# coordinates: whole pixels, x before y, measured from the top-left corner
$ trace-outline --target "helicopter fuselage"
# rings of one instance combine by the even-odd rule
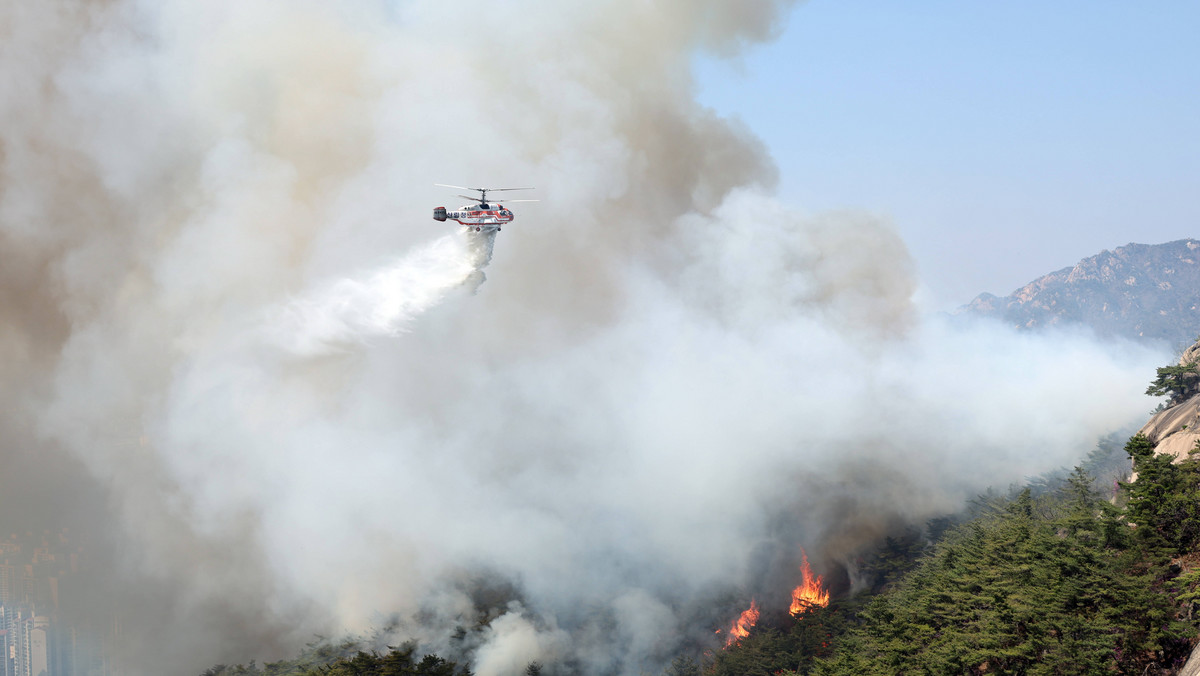
[[[433,219],[440,221],[452,220],[476,232],[486,232],[499,231],[503,225],[512,221],[514,217],[513,212],[497,203],[479,203],[463,206],[456,210],[448,210],[444,207],[434,208]]]

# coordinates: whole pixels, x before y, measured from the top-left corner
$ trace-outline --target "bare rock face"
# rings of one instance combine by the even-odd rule
[[[1186,239],[1158,245],[1131,244],[1084,259],[1076,265],[1046,275],[1002,298],[985,292],[956,313],[995,317],[1018,328],[1031,330],[1059,324],[1085,324],[1102,336],[1120,336],[1136,340],[1161,341],[1181,347],[1197,340],[1196,327],[1200,326],[1200,240]]]
[[[1199,642],[1190,655],[1188,660],[1177,674],[1177,676],[1200,676],[1200,644]]]
[[[1200,364],[1200,342],[1196,342],[1196,343],[1187,348],[1182,354],[1179,363],[1182,366],[1193,364]]]
[[[1156,414],[1138,431],[1155,444],[1155,452],[1173,455],[1177,461],[1184,459],[1200,439],[1200,394],[1194,394],[1176,402]],[[1185,350],[1179,361],[1179,366],[1190,367],[1200,375],[1200,341]]]
[[[1155,446],[1156,453],[1165,453],[1175,456],[1176,461],[1185,459],[1200,438],[1200,395],[1196,395],[1175,406],[1169,408],[1156,414],[1139,432],[1145,435]]]

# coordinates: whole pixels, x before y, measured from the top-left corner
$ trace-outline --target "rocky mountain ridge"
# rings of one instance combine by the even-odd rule
[[[1140,341],[1162,341],[1178,348],[1192,343],[1200,326],[1200,240],[1184,239],[1155,245],[1133,243],[1083,259],[1077,264],[1051,273],[1035,280],[1003,298],[984,292],[955,314],[993,317],[1021,329],[1032,330],[1057,325],[1080,324],[1089,326],[1100,336],[1118,336]]]

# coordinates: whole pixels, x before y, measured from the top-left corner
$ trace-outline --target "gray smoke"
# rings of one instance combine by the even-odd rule
[[[700,645],[731,618],[705,609],[731,590],[760,589],[764,551],[792,559],[803,544],[818,567],[848,561],[896,522],[918,522],[981,490],[1074,462],[1102,435],[1145,413],[1144,382],[1166,355],[1129,345],[1099,344],[1085,334],[1016,335],[992,324],[952,327],[915,309],[913,261],[888,223],[860,213],[805,215],[770,196],[775,174],[766,149],[742,126],[694,103],[688,63],[698,49],[726,56],[772,36],[789,3],[781,0],[559,3],[406,2],[50,0],[0,5],[0,162],[0,303],[5,445],[0,510],[12,512],[33,494],[59,514],[92,513],[91,527],[104,535],[125,628],[125,664],[136,674],[192,674],[215,662],[282,657],[317,633],[366,631],[389,616],[430,649],[457,650],[449,636],[478,613],[470,579],[505,580],[514,588],[467,647],[479,676],[520,673],[529,661],[622,675],[657,669],[683,645]],[[493,250],[429,218],[449,197],[431,183],[536,186],[542,203],[522,207]],[[33,485],[7,468],[42,467]]]

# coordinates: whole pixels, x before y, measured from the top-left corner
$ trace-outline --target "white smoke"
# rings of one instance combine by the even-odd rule
[[[399,2],[46,2],[0,6],[6,89],[0,96],[0,244],[4,250],[4,396],[21,400],[4,424],[24,432],[22,412],[40,431],[39,453],[65,447],[108,492],[132,593],[124,599],[130,666],[152,674],[194,673],[215,662],[286,655],[315,633],[362,630],[393,612],[430,649],[456,650],[449,635],[477,619],[463,579],[507,579],[515,588],[468,647],[478,674],[518,674],[531,659],[595,674],[655,671],[681,647],[715,639],[703,606],[731,588],[756,585],[763,551],[805,544],[831,562],[852,555],[887,518],[924,519],[980,490],[1076,461],[1099,437],[1145,412],[1144,382],[1166,355],[1129,345],[1099,344],[1085,334],[1016,335],[996,325],[951,326],[914,308],[915,271],[902,241],[885,222],[860,214],[803,215],[769,196],[775,170],[750,132],[694,103],[687,64],[696,48],[727,54],[770,36],[788,2],[613,0],[581,6],[525,0],[493,20],[488,3]],[[478,286],[493,243],[447,234],[429,213],[445,199],[432,182],[538,186],[543,202],[522,210],[501,236],[488,285]],[[75,504],[72,484],[50,499]]]

